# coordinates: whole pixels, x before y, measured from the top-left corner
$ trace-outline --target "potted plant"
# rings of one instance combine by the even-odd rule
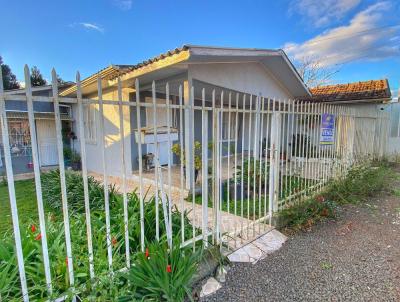
[[[194,145],[194,160],[195,178],[195,182],[197,182],[198,174],[202,167],[202,162],[201,153],[202,147],[200,142],[195,140]],[[182,163],[185,169],[185,154],[184,149],[182,152],[181,146],[178,142],[172,146],[171,151],[180,159],[181,165]],[[184,177],[186,177],[186,172],[184,168]]]

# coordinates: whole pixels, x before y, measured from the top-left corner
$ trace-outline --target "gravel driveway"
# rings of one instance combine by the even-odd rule
[[[383,301],[400,301],[400,196],[400,183],[397,179],[393,185],[394,190],[398,190],[397,194],[384,193],[379,196],[359,205],[349,205],[341,209],[340,216],[337,221],[327,221],[316,226],[309,232],[302,232],[290,237],[282,249],[254,265],[248,264],[237,264],[233,265],[227,276],[227,281],[217,293],[201,301]]]

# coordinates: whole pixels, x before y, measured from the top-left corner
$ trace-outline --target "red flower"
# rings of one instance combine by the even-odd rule
[[[167,265],[166,270],[166,272],[171,273],[172,271],[171,265]]]
[[[40,233],[35,237],[35,241],[36,239],[37,241],[41,239],[42,237],[41,233]]]
[[[117,241],[115,237],[113,237],[112,240],[112,244],[114,247],[117,243]]]
[[[316,201],[320,202],[321,203],[325,201],[325,200],[324,196],[320,195],[316,197]]]
[[[36,226],[35,225],[31,225],[31,232],[35,232],[36,230]]]
[[[149,252],[148,248],[146,248],[145,253],[145,257],[148,258],[149,256]]]

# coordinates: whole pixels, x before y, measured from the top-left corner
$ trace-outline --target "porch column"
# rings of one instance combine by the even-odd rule
[[[190,190],[195,188],[192,188],[192,181],[194,177],[193,164],[193,128],[194,114],[194,110],[186,108],[184,116],[184,136],[185,156],[186,182],[186,189]],[[186,79],[183,84],[183,89],[184,105],[186,106],[195,104],[191,94],[192,81],[189,76],[187,81]]]

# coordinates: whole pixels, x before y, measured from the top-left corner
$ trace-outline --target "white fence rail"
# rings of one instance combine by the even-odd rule
[[[49,299],[55,296],[64,297],[67,293],[54,288],[54,279],[46,225],[45,204],[42,194],[41,171],[33,106],[34,102],[52,102],[54,106],[63,221],[68,283],[74,299],[81,285],[74,277],[79,265],[75,262],[74,247],[76,243],[71,235],[69,203],[64,162],[62,127],[59,108],[63,104],[68,104],[77,109],[74,124],[80,143],[76,150],[81,154],[81,173],[83,184],[83,198],[87,255],[79,255],[79,261],[87,264],[88,274],[92,280],[98,275],[130,267],[132,254],[136,252],[144,252],[149,241],[167,239],[169,246],[178,237],[182,246],[192,245],[193,249],[210,244],[222,244],[234,249],[270,228],[272,216],[281,209],[302,201],[322,189],[331,179],[343,177],[357,160],[357,149],[367,144],[366,139],[377,136],[369,127],[355,129],[356,115],[349,107],[289,100],[274,99],[260,95],[252,95],[216,87],[211,89],[183,84],[153,84],[141,90],[137,79],[130,99],[124,98],[121,83],[118,78],[117,99],[103,99],[102,82],[98,77],[98,98],[88,99],[83,97],[79,72],[76,77],[77,97],[59,97],[56,72],[52,72],[53,97],[32,96],[29,69],[25,67],[25,96],[4,94],[0,71],[0,104],[2,137],[15,244],[21,287],[20,297],[29,302],[32,282],[27,278],[23,250],[9,137],[6,102],[26,102],[32,143],[32,157],[45,280]],[[96,266],[94,239],[94,231],[89,185],[91,174],[99,178],[103,184],[105,225],[101,227],[106,245],[107,270],[101,272]],[[110,197],[110,186],[115,183],[122,197],[123,219],[117,223],[122,234],[118,234],[124,241],[122,251],[114,248],[115,222]],[[85,129],[90,124],[84,111],[92,104],[97,110],[98,152],[93,152],[93,145],[86,142]],[[132,192],[136,195],[139,207],[139,219],[131,223]],[[119,149],[118,155],[111,162],[108,158],[110,135],[114,135],[114,143]],[[154,155],[153,168],[147,171],[144,162],[148,157],[147,150],[151,144]],[[154,221],[146,221],[145,207],[149,203],[155,203]],[[117,119],[112,124],[117,130],[117,134],[108,131],[110,111],[117,112]],[[141,230],[137,243],[130,238],[130,231],[137,226]],[[88,164],[100,158],[101,166],[95,171],[88,170]],[[126,258],[120,267],[116,267],[114,258],[122,255]],[[109,169],[117,165],[121,167],[119,175],[110,175]],[[323,129],[322,125],[330,120],[332,128]],[[320,142],[325,133],[328,138],[324,145]],[[132,134],[125,132],[127,124],[132,130]],[[159,161],[167,152],[166,163]],[[126,145],[126,136],[130,136],[130,144]],[[154,232],[147,231],[145,227],[154,228]],[[154,234],[153,238],[147,237],[148,232]],[[123,114],[127,108],[129,119]],[[146,120],[146,116],[151,116],[153,121]],[[378,154],[368,154],[369,159]],[[131,159],[131,166],[125,161]]]

